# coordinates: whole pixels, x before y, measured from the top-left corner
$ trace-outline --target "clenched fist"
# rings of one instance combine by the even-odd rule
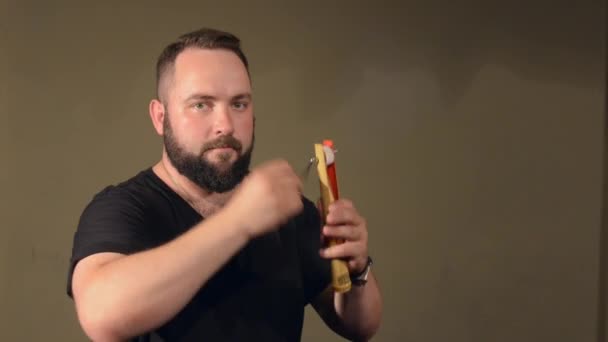
[[[240,227],[244,229],[250,239],[278,228],[292,217],[299,213],[303,208],[301,196],[302,182],[289,164],[283,160],[274,160],[265,163],[252,170],[239,186],[226,207],[237,221]]]

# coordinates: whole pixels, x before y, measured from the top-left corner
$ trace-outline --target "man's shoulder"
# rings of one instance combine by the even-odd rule
[[[108,185],[94,195],[88,204],[87,208],[110,203],[118,205],[130,204],[134,205],[145,206],[147,202],[153,201],[155,197],[161,196],[159,190],[163,188],[154,177],[155,176],[151,168],[140,171],[135,175],[123,181],[114,184]]]

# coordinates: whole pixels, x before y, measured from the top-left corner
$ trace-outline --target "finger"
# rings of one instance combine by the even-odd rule
[[[365,245],[361,243],[357,242],[345,242],[340,244],[325,248],[320,250],[320,255],[324,258],[330,259],[339,258],[352,258],[365,253]]]
[[[322,233],[327,237],[334,238],[340,238],[346,240],[352,241],[356,241],[360,239],[362,235],[360,231],[357,226],[347,225],[339,225],[337,226],[327,225],[323,227]]]
[[[295,179],[300,180],[298,176],[293,168],[287,161],[281,160],[276,163],[276,166],[272,169],[273,171],[274,176],[278,178],[279,179]]]
[[[350,208],[355,209],[353,202],[349,200],[344,198],[341,198],[332,203],[332,206],[344,208]]]
[[[341,225],[348,224],[357,225],[361,223],[360,217],[354,208],[350,208],[342,206],[330,206],[328,214],[326,220],[328,224],[333,225]]]
[[[291,180],[296,186],[299,192],[301,193],[303,189],[303,184],[302,180],[296,173],[294,169],[290,166],[289,169],[288,176]]]
[[[297,192],[301,193],[303,188],[303,185],[300,179],[290,172],[286,172],[282,173],[279,173],[273,176],[277,179],[276,181],[278,182],[279,186],[290,189],[294,189],[298,191]]]
[[[353,274],[359,274],[365,269],[367,262],[367,258],[351,258],[353,259],[348,260],[348,265],[349,271]]]
[[[285,177],[277,184],[284,189],[290,189],[300,194],[302,193],[303,187],[302,183],[297,179],[289,178]]]

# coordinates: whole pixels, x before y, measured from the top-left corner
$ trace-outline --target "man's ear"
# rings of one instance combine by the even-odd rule
[[[163,129],[164,125],[164,121],[166,117],[165,114],[165,107],[162,102],[157,99],[152,99],[149,105],[149,114],[153,125],[158,135],[163,136],[164,132]]]

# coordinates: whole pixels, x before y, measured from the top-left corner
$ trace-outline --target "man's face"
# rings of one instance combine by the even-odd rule
[[[172,72],[167,75],[163,96],[165,100],[165,116],[163,124],[164,145],[172,164],[179,172],[204,189],[215,192],[224,192],[233,188],[241,181],[248,171],[253,145],[253,107],[249,77],[245,67],[235,53],[225,50],[213,50],[189,48],[178,55]]]

